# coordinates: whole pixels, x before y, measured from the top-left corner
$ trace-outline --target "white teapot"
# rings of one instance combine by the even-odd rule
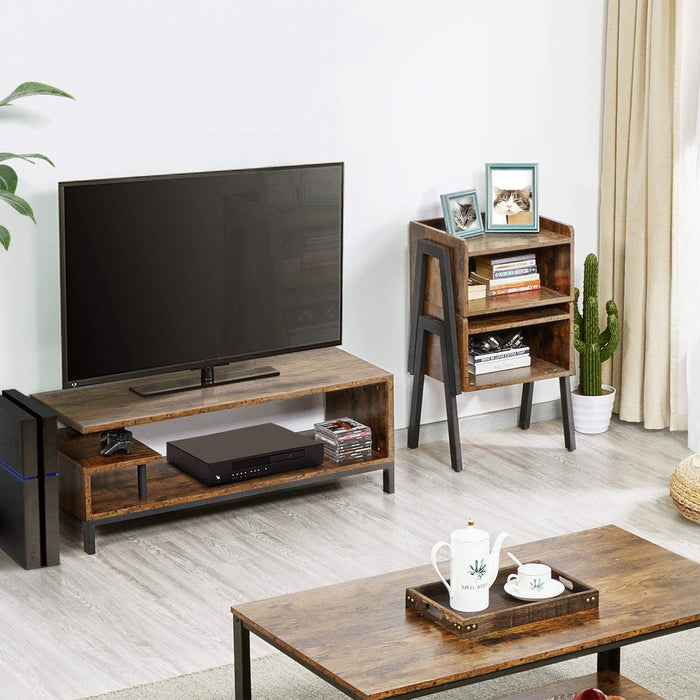
[[[450,543],[440,541],[433,546],[431,554],[432,564],[449,593],[451,607],[456,610],[466,612],[476,612],[486,609],[489,604],[489,589],[494,582],[498,572],[501,545],[508,533],[503,532],[498,535],[491,551],[489,551],[489,534],[483,530],[475,529],[473,520],[469,519],[466,528],[453,531],[450,537]],[[450,567],[450,584],[445,580],[437,564],[437,552],[445,546],[451,550]]]

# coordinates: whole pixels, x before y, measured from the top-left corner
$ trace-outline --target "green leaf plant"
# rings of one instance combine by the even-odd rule
[[[602,364],[612,356],[618,345],[620,336],[618,308],[613,300],[606,301],[607,327],[601,332],[599,326],[598,277],[598,258],[592,253],[586,257],[584,265],[584,285],[581,311],[579,311],[578,304],[580,292],[579,288],[574,288],[574,346],[580,356],[579,371],[580,375],[579,390],[584,396],[598,396],[602,394]]]
[[[16,171],[4,162],[16,158],[33,164],[36,160],[44,160],[53,166],[52,161],[44,155],[36,153],[24,154],[18,154],[6,152],[0,152],[0,200],[5,202],[21,214],[30,218],[36,224],[34,213],[28,202],[16,194],[18,179]],[[59,96],[74,99],[71,95],[60,89],[39,82],[27,82],[20,85],[6,97],[0,101],[0,107],[10,106],[12,102],[20,98],[40,95]],[[11,238],[8,228],[0,224],[0,244],[8,251]]]

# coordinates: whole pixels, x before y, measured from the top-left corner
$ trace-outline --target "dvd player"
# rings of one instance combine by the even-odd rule
[[[166,446],[166,458],[171,464],[209,486],[221,485],[322,464],[324,455],[323,444],[306,435],[297,433],[272,423],[258,425],[169,442]]]

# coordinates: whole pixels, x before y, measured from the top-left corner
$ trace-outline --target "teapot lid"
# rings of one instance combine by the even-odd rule
[[[474,527],[474,522],[472,518],[469,518],[467,522],[467,527],[457,531],[456,533],[457,537],[460,541],[475,542],[489,539],[489,534],[485,531]]]

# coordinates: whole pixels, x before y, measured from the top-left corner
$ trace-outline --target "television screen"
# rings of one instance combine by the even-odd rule
[[[341,344],[343,163],[59,183],[61,241],[63,386],[69,387],[178,370],[210,367],[238,360]]]

